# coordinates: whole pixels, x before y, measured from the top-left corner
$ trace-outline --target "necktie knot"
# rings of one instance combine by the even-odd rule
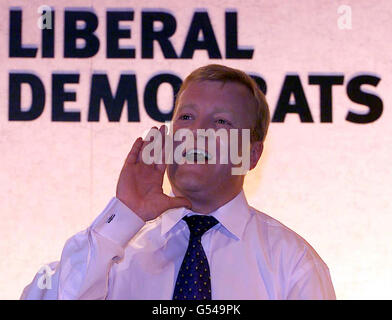
[[[218,220],[212,216],[206,215],[195,215],[187,217],[187,216],[182,219],[185,220],[188,225],[190,232],[191,237],[200,237],[207,231],[218,223]]]

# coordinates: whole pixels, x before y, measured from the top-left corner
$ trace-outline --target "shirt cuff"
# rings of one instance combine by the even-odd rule
[[[143,220],[129,208],[117,198],[113,197],[102,213],[93,224],[92,229],[104,237],[124,247],[145,224]]]

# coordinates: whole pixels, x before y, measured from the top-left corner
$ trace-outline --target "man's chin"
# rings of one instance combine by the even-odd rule
[[[208,174],[202,170],[198,170],[195,168],[189,168],[187,164],[186,167],[178,167],[169,174],[169,179],[172,185],[174,185],[176,189],[182,193],[195,192],[199,192],[208,188],[209,180],[211,184],[211,174],[212,173]]]
[[[178,190],[181,191],[196,192],[205,188],[205,184],[197,173],[193,172],[184,172],[180,173],[178,172],[175,177],[174,181],[173,181]]]

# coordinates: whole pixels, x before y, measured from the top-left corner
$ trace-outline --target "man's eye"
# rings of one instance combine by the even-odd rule
[[[228,121],[224,119],[218,119],[215,121],[219,124],[226,125],[230,125],[232,124]]]
[[[188,120],[192,117],[190,115],[184,114],[185,115],[180,115],[179,118],[181,120]]]

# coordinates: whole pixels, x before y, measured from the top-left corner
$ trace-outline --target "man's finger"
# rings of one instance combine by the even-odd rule
[[[160,136],[161,134],[162,140],[161,138],[162,145],[159,156],[160,160],[160,163],[155,165],[157,166],[156,167],[159,171],[164,172],[166,168],[167,163],[166,162],[166,152],[165,148],[166,144],[165,144],[167,129],[166,125],[162,125],[159,130]]]
[[[151,128],[143,140],[143,143],[141,147],[141,151],[139,153],[137,161],[139,162],[143,162],[143,156],[142,158],[144,148],[149,144],[151,143],[151,138],[155,136],[157,134],[158,130],[158,128],[154,126],[154,127]]]
[[[137,138],[132,147],[126,159],[126,162],[131,164],[135,164],[137,162],[138,156],[140,152],[141,148],[143,144],[143,141],[141,137]]]
[[[185,208],[191,209],[192,207],[192,206],[191,202],[187,199],[183,197],[171,197],[167,196],[168,201],[167,202],[167,206],[166,210],[174,208],[187,207]]]

